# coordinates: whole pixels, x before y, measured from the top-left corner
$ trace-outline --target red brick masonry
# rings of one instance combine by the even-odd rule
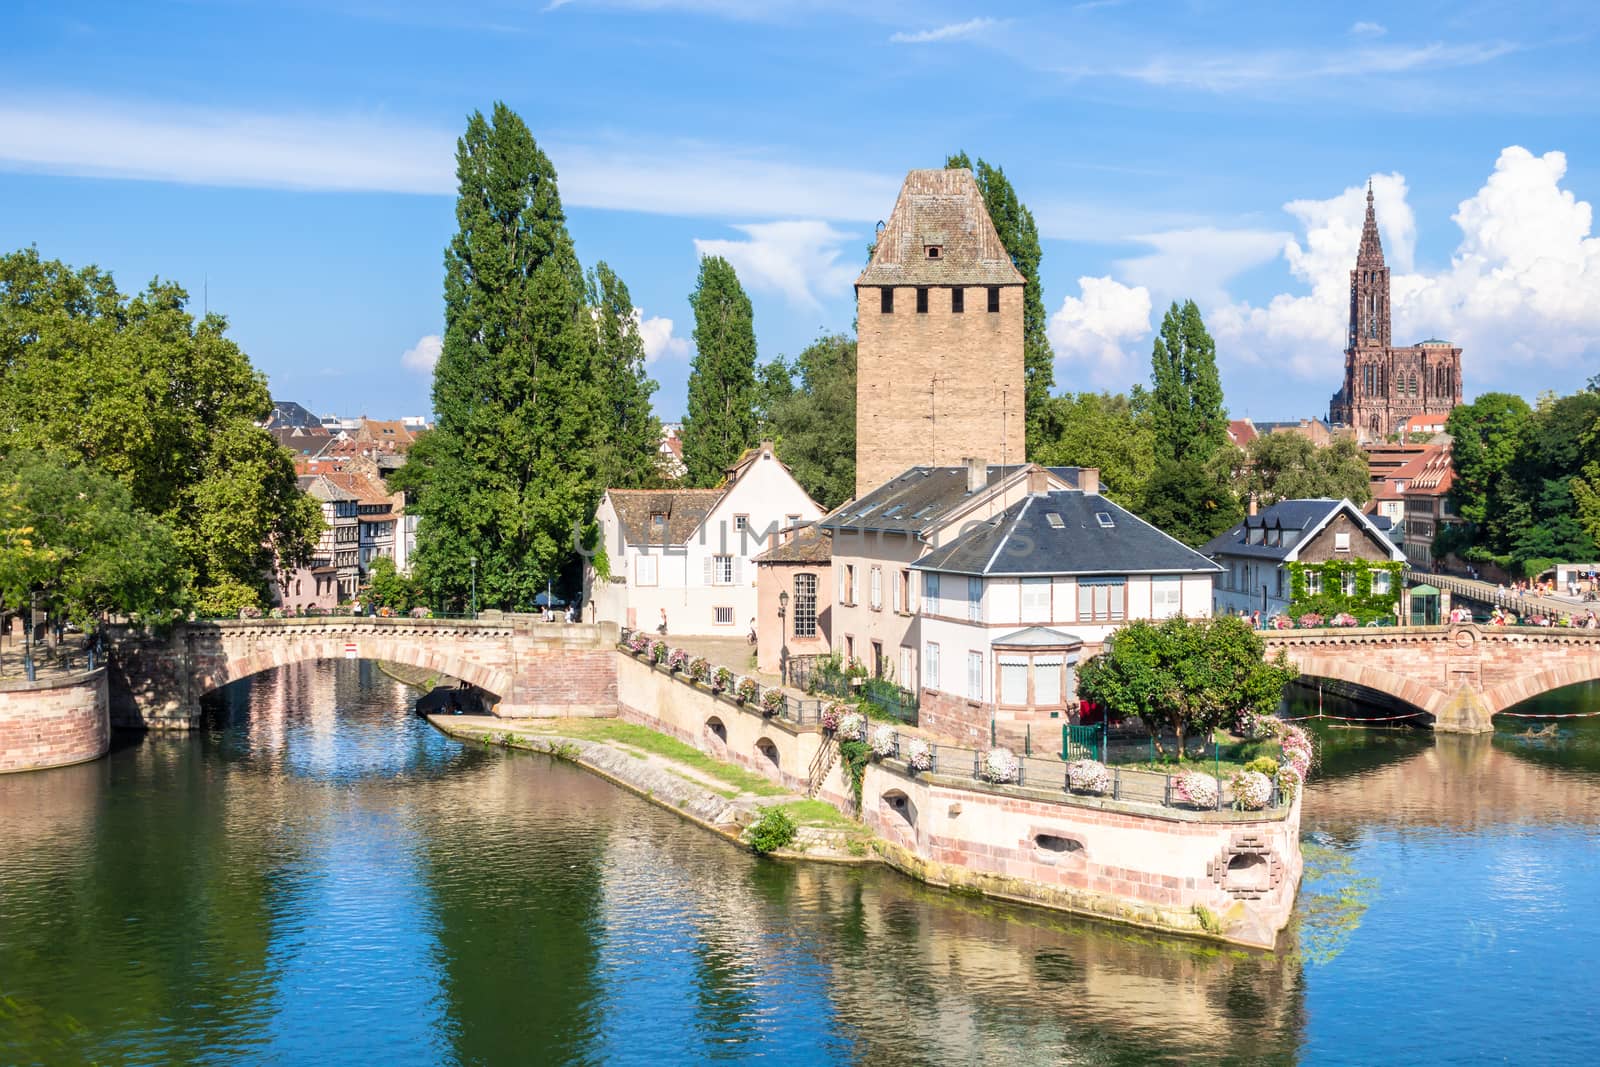
[[[39,682],[0,682],[0,773],[44,769],[97,759],[108,751],[110,733],[105,669]]]

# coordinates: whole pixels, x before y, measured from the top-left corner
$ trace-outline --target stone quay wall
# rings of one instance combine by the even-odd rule
[[[45,679],[37,682],[15,681],[0,682],[0,773],[34,770],[65,766],[99,758],[108,752],[110,735],[106,670],[102,669]]]
[[[891,866],[928,883],[1046,907],[1259,947],[1271,947],[1289,919],[1302,870],[1299,842],[1300,804],[1270,812],[1190,811],[1026,787],[989,784],[954,775],[912,774],[903,763],[888,760],[868,765],[863,784],[861,818],[885,843],[880,857]],[[676,737],[715,757],[753,769],[797,791],[805,791],[812,760],[828,739],[816,728],[773,719],[634,656],[619,651],[617,669],[620,716]],[[848,813],[855,809],[843,764],[835,761],[816,795]]]

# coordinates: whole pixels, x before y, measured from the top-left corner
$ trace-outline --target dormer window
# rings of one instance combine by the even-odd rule
[[[662,512],[652,512],[651,517],[651,522],[653,526],[662,527],[666,526],[666,513]]]
[[[925,246],[926,258],[930,260],[936,260],[941,258],[942,252],[942,246],[935,244],[930,244]]]

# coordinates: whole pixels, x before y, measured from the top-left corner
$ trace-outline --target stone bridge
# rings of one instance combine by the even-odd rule
[[[1281,649],[1303,675],[1343,681],[1396,699],[1430,715],[1436,731],[1476,733],[1492,731],[1491,717],[1527,699],[1564,686],[1600,679],[1600,631],[1526,627],[1503,628],[1461,624],[1437,627],[1399,627],[1274,631],[1264,634],[1269,657]]]
[[[492,613],[477,619],[311,618],[186,622],[161,632],[119,627],[108,630],[111,724],[128,728],[189,728],[199,723],[200,697],[229,683],[272,668],[303,661],[338,659],[374,659],[403,664],[466,681],[488,693],[496,714],[507,717],[616,715],[617,710],[615,650],[619,634],[614,624],[541,623],[533,616]]]

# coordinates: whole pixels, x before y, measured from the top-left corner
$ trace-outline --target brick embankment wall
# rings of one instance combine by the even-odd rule
[[[0,773],[46,769],[97,759],[108,752],[110,734],[106,672],[102,669],[36,683],[0,682]]]

